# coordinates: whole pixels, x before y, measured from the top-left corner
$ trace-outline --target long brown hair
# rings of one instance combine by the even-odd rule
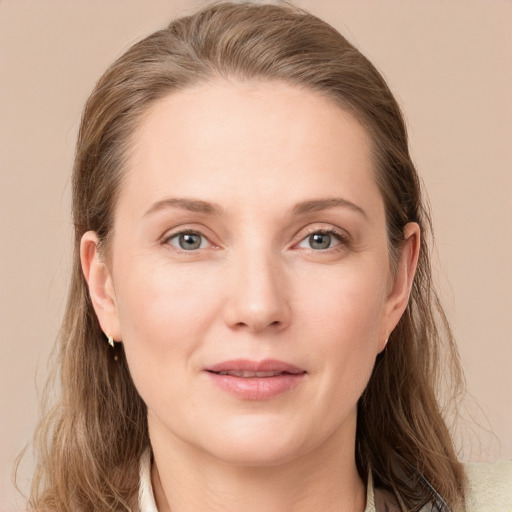
[[[321,93],[352,114],[366,127],[372,139],[376,179],[385,202],[391,260],[395,265],[406,222],[417,222],[422,229],[420,260],[407,310],[391,335],[386,351],[378,356],[371,378],[358,405],[356,456],[358,469],[364,480],[371,469],[375,484],[393,493],[407,510],[413,510],[426,498],[416,478],[421,474],[451,506],[464,502],[465,478],[436,398],[442,352],[451,374],[454,394],[461,388],[462,376],[452,335],[432,284],[429,246],[430,219],[422,198],[419,180],[408,150],[406,129],[400,109],[381,75],[367,59],[331,26],[306,12],[289,6],[265,5],[246,3],[215,3],[193,15],[179,19],[131,47],[102,76],[86,104],[79,133],[73,177],[73,213],[75,240],[72,280],[55,363],[55,381],[60,384],[58,397],[45,412],[35,435],[37,463],[29,506],[38,511],[93,511],[127,509],[137,495],[139,458],[149,446],[145,405],[133,385],[121,343],[115,346],[116,361],[96,320],[80,265],[79,244],[84,231],[95,230],[107,254],[114,212],[133,132],[151,105],[172,92],[218,77],[252,80],[282,81]]]

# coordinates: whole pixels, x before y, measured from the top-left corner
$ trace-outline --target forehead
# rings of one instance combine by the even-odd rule
[[[166,193],[210,199],[232,199],[245,194],[246,200],[270,197],[277,193],[284,202],[300,201],[306,193],[312,196],[324,196],[338,188],[340,193],[349,194],[353,202],[366,202],[379,196],[375,183],[370,139],[367,132],[353,116],[319,93],[281,82],[231,82],[219,80],[170,94],[150,107],[133,135],[132,148],[123,195],[130,194],[132,202],[139,203]]]

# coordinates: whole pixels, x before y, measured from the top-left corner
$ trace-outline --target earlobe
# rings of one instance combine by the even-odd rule
[[[385,336],[389,336],[398,323],[407,306],[413,283],[419,258],[420,244],[420,229],[418,223],[408,223],[404,228],[404,242],[400,250],[398,266],[390,294],[387,299],[387,316],[384,327],[385,331]]]
[[[88,231],[82,237],[80,247],[80,255],[83,274],[87,283],[91,300],[102,330],[112,336],[114,340],[122,340],[120,329],[117,307],[111,273],[99,250],[99,241],[95,231]]]

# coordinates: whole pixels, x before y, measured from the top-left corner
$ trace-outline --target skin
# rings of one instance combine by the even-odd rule
[[[169,95],[150,110],[135,133],[133,151],[115,213],[114,234],[108,258],[98,253],[96,233],[88,231],[82,239],[81,258],[94,306],[103,330],[123,343],[135,385],[147,405],[150,436],[155,459],[152,476],[159,511],[222,510],[271,511],[364,510],[367,489],[356,471],[354,456],[357,402],[369,379],[376,358],[407,305],[419,249],[419,227],[408,223],[398,269],[391,272],[386,235],[384,203],[376,185],[368,135],[356,119],[317,93],[281,83],[218,81]],[[245,400],[218,388],[203,370],[209,365],[236,358],[253,360],[278,359],[303,369],[306,374],[295,388],[266,400]],[[178,233],[200,234],[198,249],[183,250]],[[326,248],[316,246],[310,235],[318,233]],[[199,201],[215,205],[211,212]]]

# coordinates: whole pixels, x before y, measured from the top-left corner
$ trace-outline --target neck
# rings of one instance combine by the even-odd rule
[[[152,438],[153,451],[155,459],[152,469],[152,480],[156,502],[159,512],[188,512],[195,511],[214,512],[218,511],[279,512],[284,510],[292,512],[307,512],[319,510],[326,512],[345,510],[360,512],[364,510],[366,498],[365,486],[357,472],[354,454],[355,441],[349,444],[341,444],[337,433],[320,447],[291,460],[277,464],[261,466],[245,466],[228,463],[203,454],[194,453],[195,449],[182,442],[173,442],[171,447],[165,447]]]

